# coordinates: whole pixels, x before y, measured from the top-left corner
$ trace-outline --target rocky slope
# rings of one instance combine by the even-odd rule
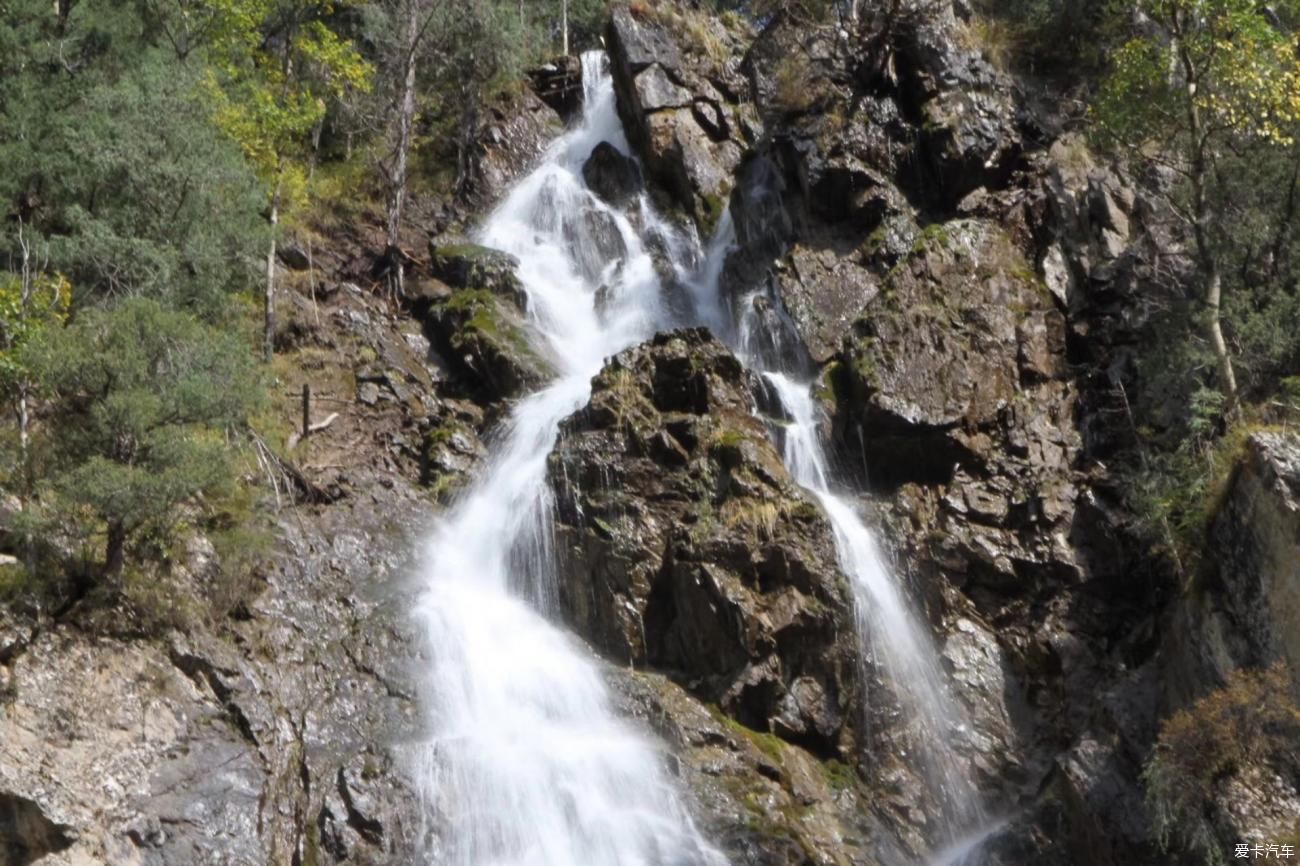
[[[1123,510],[1107,461],[1130,436],[1124,400],[1150,400],[1130,358],[1144,326],[1140,292],[1160,276],[1161,220],[1118,171],[1099,165],[1076,136],[1060,132],[1062,118],[1031,106],[1025,84],[995,70],[973,49],[964,4],[933,4],[911,20],[870,22],[855,47],[840,30],[778,14],[756,35],[731,20],[701,29],[687,4],[615,11],[608,35],[624,117],[667,207],[678,207],[709,232],[724,200],[735,223],[736,248],[727,261],[722,284],[749,346],[775,365],[821,379],[828,434],[838,445],[841,472],[869,495],[885,536],[943,639],[943,657],[976,729],[966,748],[985,790],[1011,822],[990,847],[997,862],[1162,863],[1139,778],[1161,718],[1221,684],[1229,670],[1293,657],[1280,623],[1295,621],[1283,551],[1294,551],[1287,463],[1298,447],[1291,436],[1256,441],[1212,528],[1214,559],[1195,603],[1181,593],[1167,563],[1147,553]],[[870,790],[888,788],[888,723],[847,755]],[[638,533],[657,539],[647,501],[634,485],[582,505],[639,516]],[[1234,832],[1275,824],[1274,811],[1258,804],[1254,819],[1235,818]],[[677,678],[708,699],[694,669]],[[910,818],[899,814],[888,822],[906,840]],[[775,713],[758,725],[786,736]],[[588,567],[591,541],[572,542]]]

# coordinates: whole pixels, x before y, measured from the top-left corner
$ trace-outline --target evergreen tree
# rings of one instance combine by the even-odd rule
[[[146,529],[166,533],[181,507],[229,483],[227,435],[242,425],[256,391],[251,359],[244,343],[231,333],[220,331],[185,313],[169,309],[155,300],[135,297],[107,310],[88,310],[66,328],[48,329],[24,347],[22,361],[54,398],[45,428],[51,469],[41,491],[41,503],[49,518],[79,528],[84,536],[103,532],[103,572],[109,578],[121,573],[129,544]]]

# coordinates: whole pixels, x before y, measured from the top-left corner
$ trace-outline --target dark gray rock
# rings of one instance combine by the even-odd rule
[[[604,201],[616,207],[624,206],[643,190],[643,184],[640,169],[635,160],[624,155],[608,142],[601,142],[594,149],[582,169],[583,178],[589,188]]]
[[[855,685],[854,648],[837,637],[852,631],[851,604],[824,515],[792,483],[760,422],[754,417],[749,378],[737,360],[704,331],[670,332],[616,357],[594,382],[590,406],[566,422],[551,465],[564,563],[560,600],[574,625],[615,659],[647,662],[677,672],[703,700],[717,701],[726,713],[756,730],[769,731],[830,756],[846,746]]]

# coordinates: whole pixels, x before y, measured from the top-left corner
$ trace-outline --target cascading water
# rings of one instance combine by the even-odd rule
[[[721,301],[717,285],[736,232],[726,211],[707,252],[657,217],[643,195],[630,217],[595,198],[581,179],[581,166],[596,144],[606,141],[628,152],[602,54],[583,57],[585,105],[582,123],[555,143],[540,167],[518,184],[479,232],[481,243],[515,255],[534,334],[559,373],[552,385],[520,402],[505,425],[487,472],[441,521],[430,543],[419,610],[432,662],[426,687],[433,735],[422,752],[418,780],[438,840],[433,862],[457,866],[720,866],[726,861],[700,838],[663,773],[655,749],[615,718],[595,660],[546,618],[553,610],[556,583],[546,462],[562,419],[582,406],[604,359],[686,316],[709,326],[766,376],[790,419],[784,438],[785,459],[792,476],[820,502],[833,526],[841,567],[852,578],[860,630],[893,685],[927,778],[955,828],[969,828],[979,820],[974,788],[948,744],[962,719],[947,693],[930,639],[881,558],[872,535],[851,503],[832,492],[810,388],[773,369],[781,348],[743,319],[738,326]],[[687,296],[688,314],[669,303],[646,244],[657,244]],[[958,843],[945,862],[964,862],[973,843]]]
[[[783,460],[795,481],[818,500],[833,526],[839,562],[853,588],[858,631],[864,641],[862,680],[869,681],[868,657],[873,657],[892,684],[892,691],[904,715],[903,738],[916,751],[916,764],[945,814],[931,844],[948,847],[936,853],[933,866],[975,866],[980,844],[990,831],[966,765],[953,750],[953,742],[965,729],[964,715],[948,691],[932,639],[884,561],[872,533],[851,501],[833,492],[826,457],[819,437],[818,410],[812,395],[812,383],[795,381],[780,366],[800,357],[799,347],[788,344],[797,330],[778,300],[758,289],[741,299],[732,344],[745,365],[762,373],[789,419],[783,430]],[[723,225],[727,236],[716,238],[710,256],[724,256],[735,237],[728,214]],[[965,843],[958,834],[978,829]]]
[[[649,336],[665,319],[662,288],[645,247],[626,217],[597,200],[582,183],[580,165],[601,140],[627,150],[601,54],[583,56],[586,101],[582,124],[556,142],[540,167],[518,185],[482,228],[481,242],[517,256],[532,323],[559,372],[555,383],[516,405],[488,470],[436,528],[423,570],[424,590],[417,614],[424,626],[431,663],[426,689],[433,736],[423,749],[418,780],[438,842],[431,862],[454,866],[719,866],[726,862],[701,839],[668,782],[655,749],[614,716],[596,662],[546,618],[555,582],[550,536],[550,502],[544,467],[562,419],[582,406],[604,358]]]
[[[907,738],[916,748],[926,778],[949,815],[949,826],[965,831],[982,819],[976,793],[964,764],[952,750],[952,741],[965,725],[962,713],[951,698],[938,665],[938,655],[929,636],[884,561],[872,533],[852,503],[831,491],[825,456],[818,433],[818,412],[808,384],[798,383],[781,373],[764,373],[790,419],[784,431],[784,459],[793,479],[818,500],[833,526],[840,566],[852,582],[859,630],[893,684],[893,691],[906,716]],[[946,838],[931,840],[940,843],[952,841],[951,831]]]

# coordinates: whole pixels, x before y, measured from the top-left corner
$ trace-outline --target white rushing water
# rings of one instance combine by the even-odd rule
[[[953,701],[938,665],[939,657],[928,630],[913,608],[884,559],[873,534],[852,502],[832,491],[825,453],[820,440],[818,410],[808,383],[798,383],[780,372],[764,373],[790,419],[784,430],[784,461],[795,481],[818,500],[833,525],[839,564],[852,583],[859,634],[865,639],[863,679],[870,675],[864,663],[869,652],[877,660],[904,715],[905,740],[911,743],[922,774],[947,814],[936,824],[943,828],[931,844],[944,845],[983,820],[976,792],[963,761],[953,752],[952,743],[965,724],[962,711]],[[964,862],[945,852],[935,863]]]
[[[422,752],[418,781],[438,842],[430,862],[445,866],[721,866],[725,861],[699,837],[662,768],[662,755],[615,716],[596,662],[587,650],[547,619],[555,583],[546,461],[562,419],[587,402],[591,379],[608,356],[646,338],[667,321],[662,288],[641,239],[626,217],[597,200],[582,183],[581,167],[595,145],[606,140],[627,151],[601,55],[583,57],[586,106],[582,124],[556,142],[539,168],[518,184],[481,230],[480,242],[518,257],[532,325],[559,374],[551,386],[519,402],[502,432],[487,471],[446,515],[433,534],[422,570],[424,589],[416,615],[424,627],[431,667],[423,687],[433,735]],[[644,226],[666,233],[643,201],[639,218]]]

